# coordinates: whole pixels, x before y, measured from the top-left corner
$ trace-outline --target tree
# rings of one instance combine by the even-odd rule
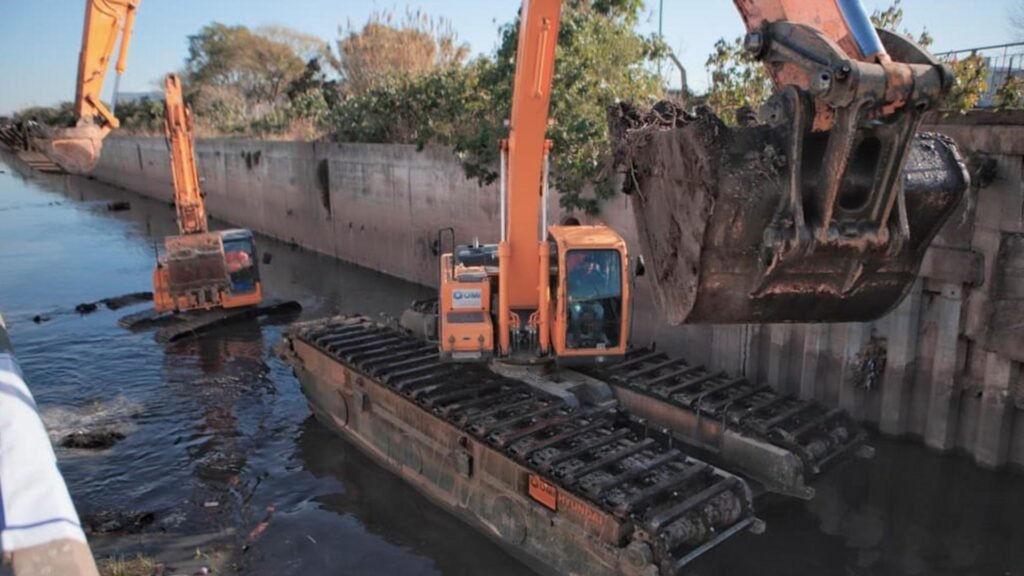
[[[163,134],[164,128],[164,105],[161,99],[154,99],[146,96],[137,100],[121,101],[116,108],[116,115],[120,122],[122,130],[147,134]]]
[[[563,8],[556,61],[548,137],[552,139],[552,182],[564,207],[596,212],[602,200],[615,193],[611,181],[612,172],[605,161],[610,151],[606,112],[617,100],[653,101],[660,96],[660,83],[653,66],[664,47],[657,38],[640,36],[633,30],[643,6],[642,0],[568,0]],[[496,179],[500,140],[509,134],[504,121],[510,117],[519,18],[501,28],[501,43],[493,57],[485,57],[461,66],[453,62],[426,72],[411,66],[385,68],[395,72],[382,74],[363,91],[351,90],[333,111],[334,138],[345,141],[432,143],[454,146],[468,176],[486,184]],[[341,47],[343,68],[345,64],[345,49]]]
[[[978,54],[970,54],[969,56],[955,59],[949,63],[956,79],[956,84],[950,92],[946,100],[946,108],[951,111],[964,113],[976,107],[988,90],[988,81],[990,74],[984,58]]]
[[[661,95],[661,87],[654,66],[664,52],[664,44],[655,36],[643,37],[634,31],[644,4],[640,0],[569,0],[564,6],[559,34],[550,115],[554,122],[547,134],[552,141],[552,182],[559,192],[561,206],[595,213],[603,200],[613,195],[612,173],[606,162],[610,148],[606,114],[609,106],[620,100],[651,103]],[[503,122],[510,116],[514,67],[520,23],[518,19],[502,28],[502,40],[491,66],[482,71],[481,85],[489,94],[466,113],[474,131],[456,143],[456,149],[463,157],[468,174],[484,181],[492,181],[496,175],[493,170],[498,156],[498,141],[508,134]]]
[[[996,101],[999,108],[1004,109],[1012,108],[1017,109],[1024,108],[1024,78],[1018,75],[1009,74],[1006,80],[996,93]]]
[[[403,19],[397,23],[394,14],[388,11],[373,12],[367,23],[357,31],[350,22],[337,43],[339,55],[339,70],[342,74],[346,89],[352,94],[361,94],[397,76],[426,73],[433,70],[461,64],[469,54],[468,44],[460,44],[450,22],[444,19],[431,17],[420,11],[407,11]]]
[[[877,28],[899,33],[915,40],[921,46],[927,48],[932,44],[934,40],[928,31],[924,30],[914,38],[914,34],[905,28],[900,31],[904,15],[900,0],[894,0],[893,4],[884,10],[878,10],[874,11],[870,18],[873,25]]]
[[[287,27],[276,25],[266,25],[255,29],[255,34],[276,43],[288,46],[297,57],[305,63],[315,59],[322,63],[321,67],[326,64],[337,68],[339,62],[331,49],[330,44],[317,36],[301,32]]]
[[[189,38],[189,54],[186,61],[186,69],[189,82],[196,86],[230,86],[239,89],[245,98],[258,102],[274,103],[288,84],[302,74],[304,67],[303,61],[288,42],[272,39],[254,32],[243,26],[228,26],[218,23],[211,23]],[[274,27],[273,32],[278,33],[283,29]]]
[[[74,124],[75,120],[73,103],[69,102],[63,102],[54,106],[35,106],[23,109],[12,115],[16,122],[31,121],[50,126],[69,126]]]
[[[767,69],[745,49],[743,38],[736,38],[731,43],[719,38],[715,45],[715,50],[709,57],[706,63],[711,82],[707,96],[706,103],[728,122],[738,122],[736,115],[739,110],[745,107],[757,108],[771,95],[773,83]]]

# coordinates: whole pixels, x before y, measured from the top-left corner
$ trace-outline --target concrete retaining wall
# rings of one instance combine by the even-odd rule
[[[995,181],[962,206],[936,240],[911,296],[893,313],[877,322],[858,324],[706,326],[670,327],[661,321],[642,278],[636,288],[635,341],[650,342],[695,361],[762,380],[783,391],[843,408],[887,434],[920,437],[932,449],[966,451],[984,466],[1024,465],[1024,282],[1024,189],[1022,183],[1024,125],[1000,126],[997,131],[984,126],[960,125],[951,128],[964,148],[992,155],[996,169]],[[465,180],[457,159],[444,149],[386,145],[207,140],[196,144],[210,214],[226,221],[415,282],[436,285],[437,263],[429,248],[439,227],[455,226],[460,241],[495,241],[498,234],[498,190]],[[107,139],[96,178],[171,202],[167,151],[163,139],[120,137]],[[627,198],[620,197],[609,202],[600,218],[623,234],[636,254],[635,226]]]
[[[427,148],[418,152],[414,146],[225,140],[204,140],[197,143],[198,169],[210,214],[230,223],[401,278],[429,285],[436,284],[437,261],[429,249],[439,227],[456,226],[462,238],[495,241],[499,232],[493,219],[498,212],[498,190],[493,187],[482,188],[464,178],[458,161],[447,149]],[[168,151],[162,138],[114,137],[105,141],[102,160],[93,174],[97,179],[173,203]]]

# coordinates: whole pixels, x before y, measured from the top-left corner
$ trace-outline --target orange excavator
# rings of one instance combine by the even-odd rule
[[[747,48],[767,66],[778,89],[756,117],[733,129],[706,113],[691,114],[677,109],[653,131],[621,120],[615,134],[638,150],[628,162],[637,224],[658,301],[671,322],[861,321],[876,318],[898,304],[913,282],[928,244],[963,196],[969,180],[954,144],[940,135],[916,135],[924,113],[938,106],[954,82],[950,70],[908,39],[873,28],[859,0],[735,0],[748,28]],[[622,358],[628,343],[630,284],[626,242],[609,227],[549,225],[547,213],[549,140],[545,140],[562,1],[534,0],[523,5],[509,136],[501,145],[501,239],[497,245],[461,246],[442,256],[438,326],[441,353],[449,359],[464,360],[525,354],[571,361]]]
[[[110,63],[120,38],[119,52],[115,66],[117,84],[124,73],[136,14],[140,0],[86,0],[83,36],[79,59],[74,107],[74,126],[44,129],[44,133],[32,139],[33,143],[65,170],[72,173],[87,173],[95,167],[101,152],[103,139],[120,125],[114,113],[118,91],[115,83],[114,97],[110,109],[101,100],[101,93]]]
[[[154,274],[154,307],[157,312],[185,312],[218,308],[227,309],[259,305],[262,300],[262,291],[256,259],[257,254],[252,232],[244,229],[210,232],[196,165],[191,111],[184,102],[180,79],[173,73],[165,78],[165,133],[170,151],[171,167],[179,235],[165,238],[165,256],[159,259]]]
[[[171,74],[165,78],[165,134],[170,154],[170,163],[179,235],[165,237],[163,254],[158,254],[153,276],[153,309],[126,316],[118,322],[129,329],[159,326],[156,336],[159,341],[172,341],[198,334],[238,320],[276,314],[288,314],[302,309],[298,302],[275,300],[264,302],[254,233],[247,229],[210,230],[196,162],[192,114],[184,100],[181,82],[177,75]]]

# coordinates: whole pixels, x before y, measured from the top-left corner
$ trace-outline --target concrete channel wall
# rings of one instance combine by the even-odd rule
[[[636,287],[635,342],[650,343],[698,362],[767,382],[782,391],[842,408],[889,435],[918,437],[934,450],[967,452],[982,466],[1024,465],[1024,177],[1024,123],[993,126],[984,119],[940,128],[956,137],[964,149],[991,157],[994,181],[971,195],[938,236],[911,295],[890,315],[873,323],[670,327],[661,321],[642,277]],[[464,178],[457,159],[446,149],[393,145],[309,143],[206,139],[196,146],[210,214],[234,224],[411,281],[436,286],[437,265],[430,248],[439,227],[455,226],[460,241],[498,239],[498,192],[495,186],[482,187]],[[161,138],[109,137],[95,178],[171,202],[167,148]],[[621,232],[632,248],[638,246],[628,199],[620,196],[607,204],[601,219]]]

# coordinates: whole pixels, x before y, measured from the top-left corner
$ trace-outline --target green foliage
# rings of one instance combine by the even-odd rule
[[[1017,109],[1024,108],[1024,77],[1017,75],[1009,75],[1006,80],[997,91],[995,99],[997,104],[1000,109]]]
[[[289,43],[260,35],[243,26],[228,26],[218,23],[211,23],[189,38],[189,54],[186,60],[187,79],[191,84],[213,86],[232,86],[240,90],[247,99],[266,102],[275,102],[289,83],[299,77],[304,69],[304,63]]]
[[[988,89],[988,83],[989,71],[984,58],[977,54],[973,54],[969,56],[949,63],[956,79],[956,84],[946,99],[946,108],[952,111],[963,113],[975,108]]]
[[[422,146],[429,144],[455,145],[467,125],[466,111],[478,105],[481,94],[479,66],[451,67],[426,74],[395,76],[382,81],[360,94],[351,95],[340,101],[330,114],[334,139],[347,142],[410,143]]]
[[[27,108],[17,112],[13,116],[15,121],[19,122],[24,121],[34,121],[44,125],[53,126],[68,126],[74,124],[75,120],[72,102],[63,102],[55,106],[36,106]]]
[[[265,27],[251,30],[243,26],[229,26],[212,22],[190,37],[185,78],[198,129],[201,134],[249,134],[261,136],[284,135],[290,132],[294,120],[303,125],[297,137],[317,137],[322,134],[327,122],[327,103],[323,94],[327,85],[322,69],[324,63],[337,65],[327,43],[313,36],[279,26]]]
[[[162,134],[164,121],[164,106],[162,100],[155,100],[148,97],[144,97],[138,100],[127,102],[120,102],[116,108],[115,113],[121,124],[121,129],[138,133],[155,134]]]
[[[640,0],[571,0],[564,6],[557,53],[548,136],[553,142],[552,184],[558,189],[563,207],[596,212],[602,199],[614,194],[604,159],[609,149],[606,108],[618,100],[652,101],[661,93],[657,77],[648,65],[661,55],[662,45],[651,38],[640,37],[633,29],[643,5]],[[500,45],[493,58],[481,58],[465,66],[440,66],[426,73],[412,72],[381,75],[379,81],[360,92],[355,90],[332,108],[333,138],[344,141],[450,144],[461,158],[467,175],[484,183],[495,181],[500,141],[508,132],[504,124],[510,116],[519,20],[502,27]]]
[[[632,28],[638,20],[642,2],[630,0],[572,0],[564,6],[557,51],[550,116],[554,120],[547,136],[553,141],[552,160],[552,179],[560,194],[561,206],[596,213],[601,201],[614,194],[605,158],[610,147],[606,115],[607,107],[619,100],[651,102],[660,95],[660,82],[649,65],[662,55],[663,45],[652,37],[641,37]],[[519,20],[502,28],[502,41],[492,64],[483,68],[480,81],[489,96],[468,112],[475,131],[456,142],[456,151],[462,155],[468,174],[486,182],[495,179],[493,169],[498,157],[498,141],[508,134],[503,122],[511,113],[512,89]]]
[[[900,33],[915,40],[921,46],[927,48],[935,41],[927,30],[923,30],[915,39],[913,33],[904,28],[902,32],[900,32],[904,14],[901,4],[901,0],[894,0],[893,4],[884,10],[875,10],[870,17],[872,24],[877,28]]]
[[[239,91],[230,86],[201,86],[193,89],[188,99],[192,108],[194,121],[198,132],[203,135],[213,134],[218,135],[243,135],[249,132],[249,128],[252,123],[259,121],[259,116],[249,112],[248,103]]]
[[[340,55],[339,68],[344,80],[346,90],[354,94],[362,94],[371,89],[394,80],[396,76],[423,74],[439,68],[445,68],[461,64],[469,54],[469,46],[459,42],[449,20],[431,17],[420,11],[407,10],[403,19],[399,22],[392,11],[375,11],[364,26],[357,30],[350,23],[336,44]]]
[[[715,45],[715,51],[709,56],[706,65],[711,81],[706,100],[707,105],[714,109],[728,122],[733,123],[738,120],[735,114],[743,107],[758,108],[770,96],[773,86],[772,80],[764,66],[750,55],[743,45],[743,38],[736,38],[732,43],[719,39]]]

